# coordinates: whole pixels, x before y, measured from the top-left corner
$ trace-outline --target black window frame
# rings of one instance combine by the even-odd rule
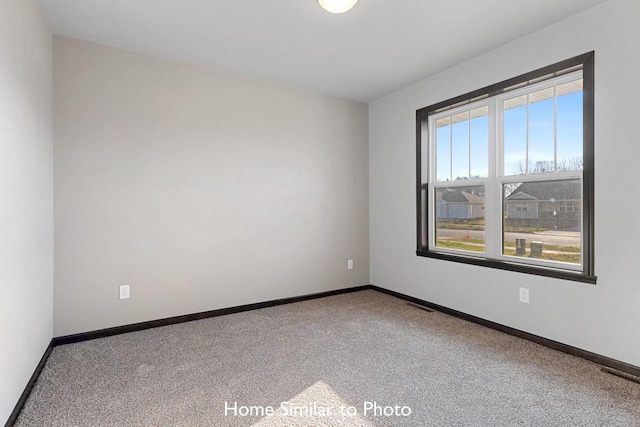
[[[416,115],[416,170],[417,248],[416,252],[418,256],[498,269],[593,284],[597,281],[594,258],[595,247],[594,232],[595,228],[594,213],[595,191],[594,121],[595,51],[586,53],[503,81],[417,110]],[[583,170],[582,189],[583,251],[582,255],[583,265],[582,271],[577,272],[485,258],[481,256],[469,256],[445,253],[429,250],[429,231],[426,221],[427,216],[423,216],[423,205],[427,213],[430,207],[427,195],[423,201],[423,190],[428,184],[422,182],[422,136],[428,128],[428,116],[436,112],[507,92],[511,88],[549,76],[561,75],[564,71],[581,66],[583,74]],[[426,246],[421,245],[426,242]]]

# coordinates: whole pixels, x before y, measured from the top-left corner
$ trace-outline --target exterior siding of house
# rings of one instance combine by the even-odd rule
[[[528,201],[517,200],[513,201],[505,201],[506,209],[506,214],[508,219],[535,219],[539,217],[538,201]],[[526,206],[527,209],[525,211],[517,210],[517,206],[521,205]]]
[[[484,218],[485,214],[484,213],[483,205],[478,203],[469,203],[449,202],[439,199],[437,202],[437,219],[461,219]]]

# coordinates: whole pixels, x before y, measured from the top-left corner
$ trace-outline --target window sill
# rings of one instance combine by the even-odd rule
[[[519,272],[529,274],[579,282],[596,285],[597,276],[586,275],[563,270],[538,267],[533,266],[474,257],[468,257],[460,255],[453,255],[424,250],[419,250],[415,252],[419,256],[479,266],[509,271]]]

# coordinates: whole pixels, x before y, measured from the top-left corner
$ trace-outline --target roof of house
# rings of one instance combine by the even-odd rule
[[[527,182],[519,185],[505,200],[509,201],[514,200],[579,200],[581,196],[580,183],[576,181],[571,181],[563,180],[561,181]]]
[[[466,192],[462,192],[463,195],[469,203],[478,204],[484,203],[485,202],[485,198],[481,196],[471,193]]]
[[[479,203],[484,203],[485,201],[484,197],[468,192],[464,191],[454,188],[445,188],[437,191],[437,198],[442,200],[448,203],[470,203],[474,204]]]

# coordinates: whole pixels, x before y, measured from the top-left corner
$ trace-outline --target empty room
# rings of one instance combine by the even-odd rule
[[[640,426],[640,281],[634,267],[640,256],[640,195],[632,179],[640,153],[634,76],[640,68],[640,3],[636,0],[179,0],[1,0],[0,11],[0,423],[10,426]]]

